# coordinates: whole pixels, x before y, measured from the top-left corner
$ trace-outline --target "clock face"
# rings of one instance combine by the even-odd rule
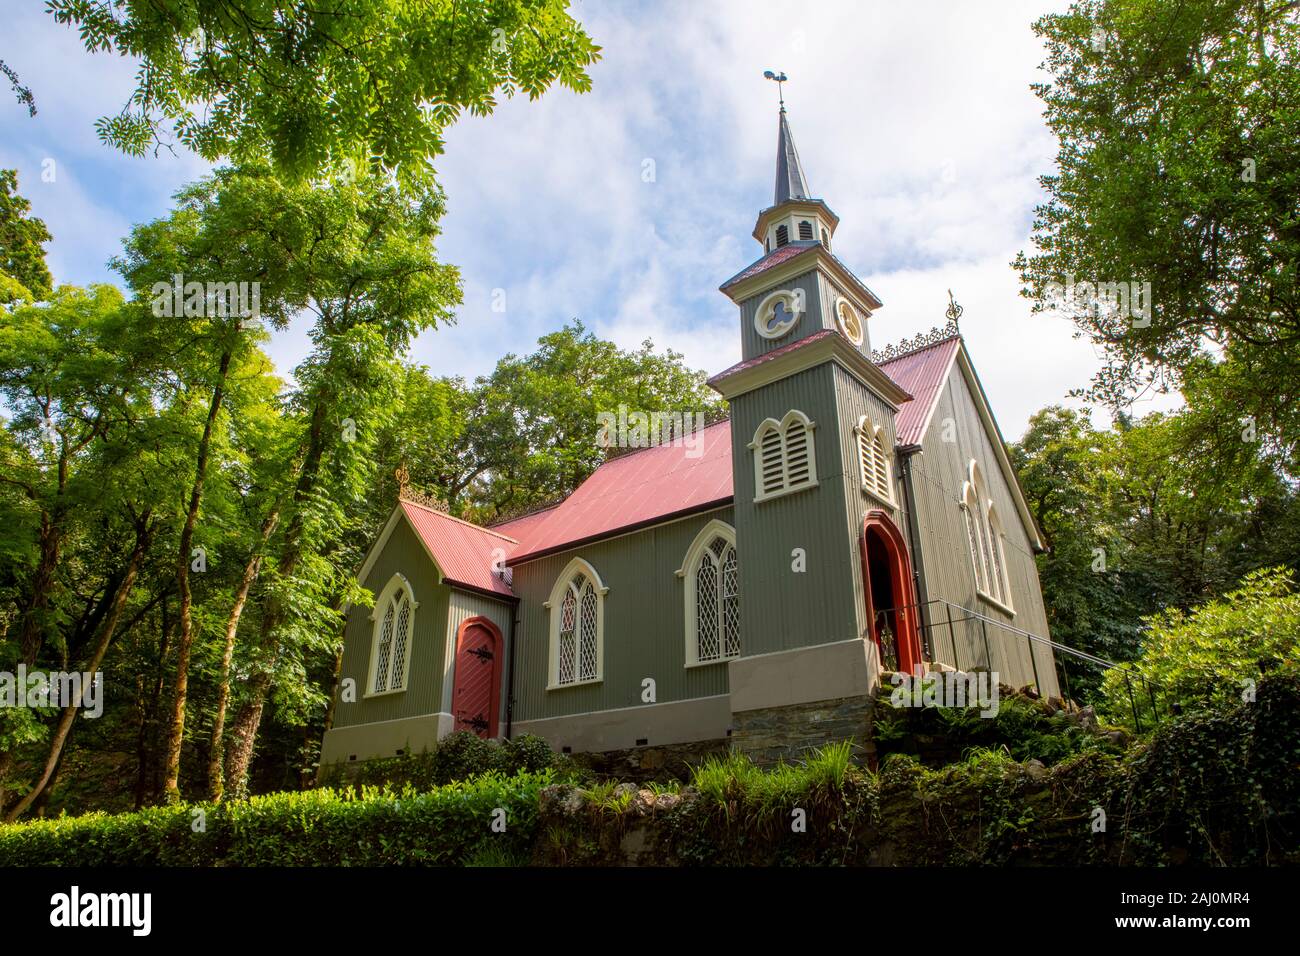
[[[802,313],[801,305],[802,293],[780,290],[769,295],[760,305],[756,313],[754,321],[756,331],[765,338],[770,339],[780,338],[790,331],[798,321]]]
[[[863,338],[863,329],[861,320],[857,312],[847,300],[840,299],[836,307],[836,319],[841,331],[854,345],[861,345]]]

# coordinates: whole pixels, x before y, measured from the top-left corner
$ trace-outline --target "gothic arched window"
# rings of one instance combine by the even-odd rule
[[[738,558],[734,529],[720,520],[712,520],[697,536],[688,550],[682,568],[676,573],[685,580],[685,654],[686,666],[718,662],[737,657],[740,652],[740,620]]]
[[[410,659],[415,609],[419,606],[414,600],[410,585],[402,575],[396,573],[381,592],[375,603],[371,618],[374,623],[370,661],[368,669],[367,694],[373,695],[397,692],[406,690]]]
[[[574,558],[560,575],[545,607],[550,611],[550,652],[549,685],[551,689],[602,680],[603,674],[603,637],[604,597],[608,591],[591,565],[579,558]]]

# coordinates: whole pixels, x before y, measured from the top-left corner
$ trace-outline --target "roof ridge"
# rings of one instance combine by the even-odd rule
[[[569,497],[565,495],[559,499],[512,516],[495,521],[490,525],[484,526],[484,530],[490,530],[531,517],[545,513],[558,507]]]
[[[954,339],[962,340],[962,336],[955,322],[949,322],[946,326],[932,328],[929,332],[920,333],[910,338],[906,338],[871,353],[871,361],[878,365],[883,365],[937,346]]]
[[[615,461],[622,461],[641,453],[668,447],[684,447],[682,443],[678,442],[674,445],[675,439],[668,442],[640,447],[632,447],[615,450],[615,454],[609,456],[597,466],[597,470]],[[700,431],[701,433],[722,424],[729,424],[731,420],[730,414],[704,426]],[[564,504],[563,500],[559,504]]]
[[[473,523],[424,504],[400,497],[399,503],[412,505],[434,515],[442,517],[482,532],[488,533],[518,545],[518,540],[487,527]]]

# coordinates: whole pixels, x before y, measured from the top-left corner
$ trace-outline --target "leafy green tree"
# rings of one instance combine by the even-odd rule
[[[1086,413],[1052,406],[1037,413],[1012,455],[1050,550],[1037,558],[1051,633],[1060,642],[1112,660],[1131,660],[1139,654],[1144,638],[1141,618],[1169,608],[1190,608],[1226,593],[1252,570],[1281,563],[1300,569],[1300,553],[1294,532],[1300,517],[1300,496],[1260,443],[1243,443],[1230,426],[1220,433],[1217,409],[1187,409],[1176,414],[1152,414],[1136,421],[1120,415],[1111,430],[1094,429]],[[1097,686],[1095,670],[1066,664],[1073,691],[1088,693]]]
[[[263,591],[259,630],[245,663],[250,674],[230,726],[230,743],[226,751],[226,787],[242,788],[269,692],[275,684],[283,707],[293,710],[323,705],[323,696],[303,679],[308,656],[331,653],[336,638],[338,605],[351,595],[351,568],[335,555],[362,511],[375,470],[375,443],[394,412],[402,370],[398,359],[418,332],[450,320],[461,291],[457,271],[436,260],[437,203],[412,203],[393,184],[368,176],[326,188],[288,184],[270,175],[251,177],[244,173],[241,188],[232,191],[232,223],[242,223],[240,255],[261,267],[263,298],[311,316],[313,351],[293,373],[298,387],[288,396],[286,410],[297,424],[291,460],[280,463],[291,484],[271,551],[262,565]]]
[[[1253,571],[1242,580],[1240,587],[1189,611],[1171,608],[1148,619],[1142,657],[1132,665],[1107,671],[1102,684],[1112,714],[1119,720],[1131,724],[1135,704],[1140,715],[1154,706],[1166,714],[1173,705],[1185,710],[1230,707],[1240,702],[1263,673],[1282,668],[1293,672],[1300,667],[1300,595],[1295,593],[1290,570],[1276,568]],[[1140,692],[1149,685],[1154,690],[1149,694]]]
[[[103,141],[134,156],[176,141],[209,160],[231,159],[238,163],[269,161],[289,178],[361,172],[371,165],[411,183],[431,177],[430,160],[442,151],[442,133],[464,110],[482,116],[494,110],[498,96],[520,92],[536,99],[555,82],[582,93],[591,87],[586,71],[600,51],[567,12],[567,0],[495,0],[479,3],[435,0],[227,0],[220,4],[188,0],[49,0],[48,8],[57,21],[77,28],[87,50],[138,57],[142,62],[138,85],[120,114],[97,121]]]
[[[0,169],[0,305],[17,300],[33,298],[41,300],[50,296],[54,281],[46,265],[44,245],[52,239],[43,221],[30,215],[30,202],[17,192],[17,171]]]
[[[1149,313],[1109,307],[1082,293],[1056,304],[1104,353],[1107,361],[1094,379],[1091,395],[1119,409],[1140,390],[1200,387],[1228,420],[1243,418],[1293,451],[1300,431],[1300,290],[1297,285],[1300,238],[1294,199],[1300,192],[1300,8],[1284,0],[1078,0],[1067,12],[1043,17],[1034,26],[1047,45],[1051,82],[1036,85],[1048,124],[1060,141],[1056,172],[1040,179],[1049,196],[1033,224],[1036,253],[1015,262],[1037,311],[1050,307],[1051,294],[1071,282],[1150,283]]]

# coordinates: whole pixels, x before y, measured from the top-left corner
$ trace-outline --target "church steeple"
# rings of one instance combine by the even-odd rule
[[[753,237],[764,245],[765,254],[787,245],[819,243],[828,250],[839,219],[823,200],[812,197],[792,133],[783,100],[779,111],[775,185],[773,205],[760,212]],[[778,80],[784,81],[784,73]]]
[[[785,108],[780,108],[777,153],[777,161],[774,200],[773,205],[777,206],[792,199],[808,199],[810,195],[802,166],[789,125]]]

